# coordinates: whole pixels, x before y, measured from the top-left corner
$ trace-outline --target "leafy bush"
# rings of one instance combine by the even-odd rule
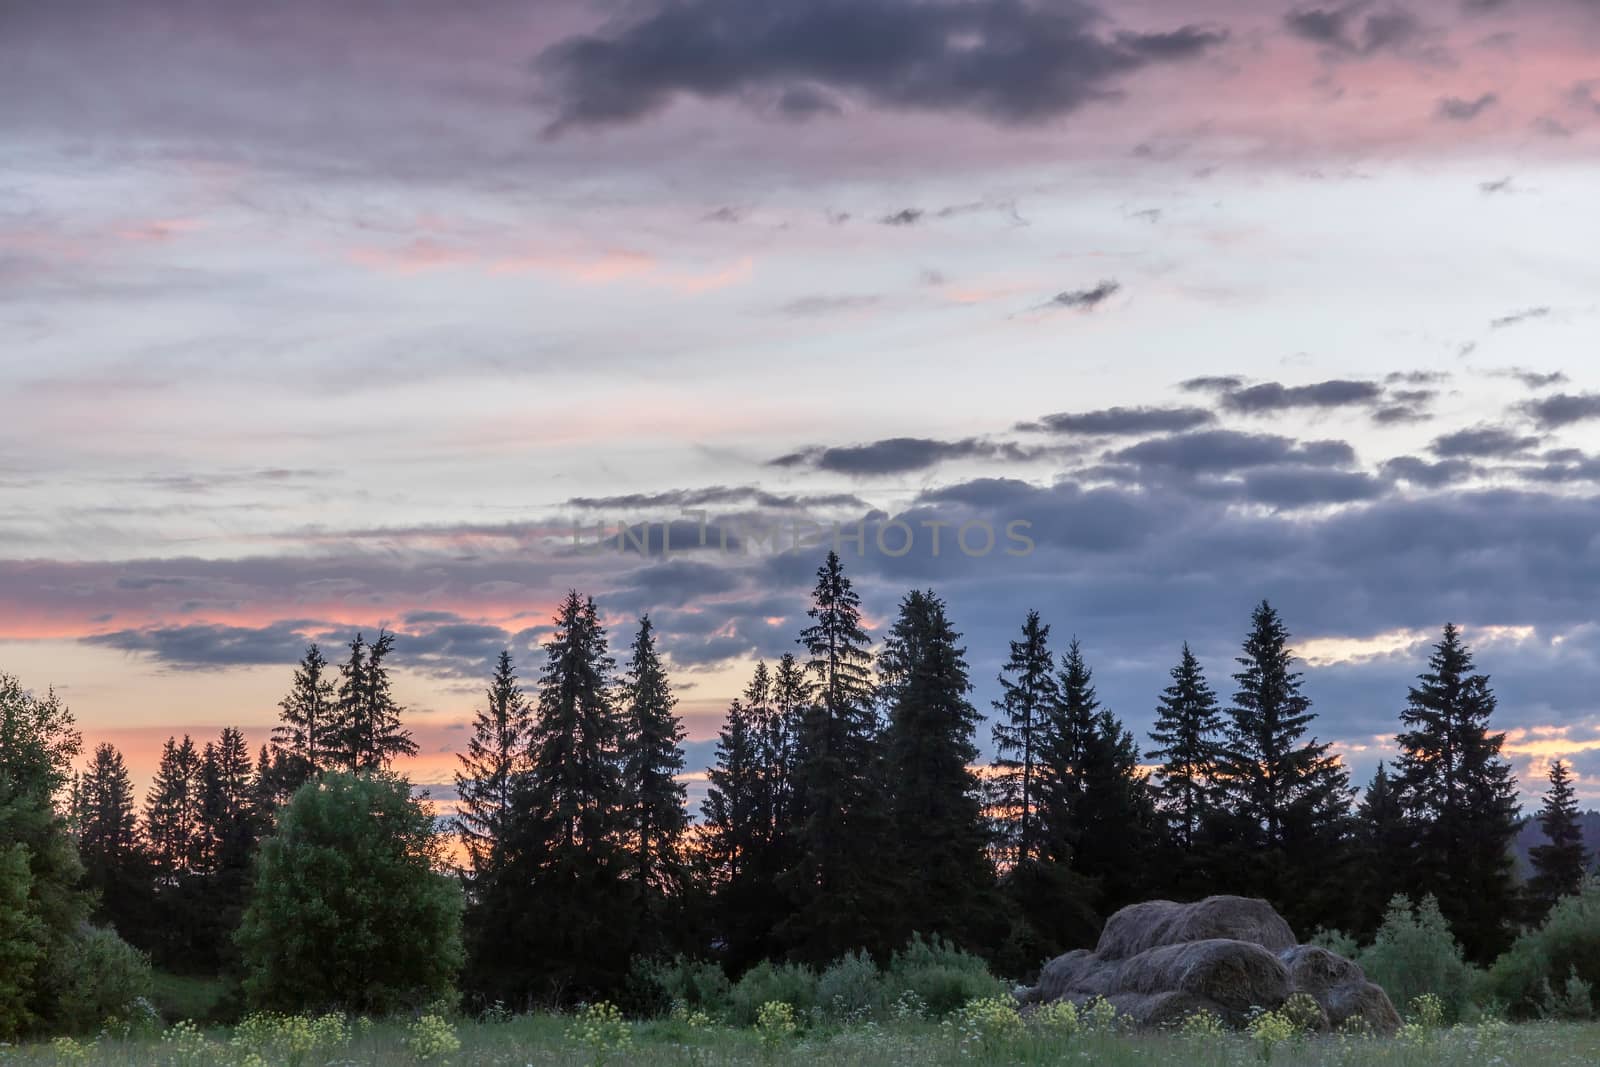
[[[462,963],[462,893],[456,881],[435,871],[442,863],[441,843],[432,814],[413,798],[408,783],[393,774],[328,774],[302,787],[280,813],[277,831],[260,846],[255,888],[237,936],[249,972],[245,986],[253,1007],[293,1011],[338,1007],[357,1013],[381,1015],[420,1008],[453,992],[453,980]]]
[[[732,984],[719,964],[712,962],[698,961],[679,956],[671,960],[647,960],[635,962],[629,977],[627,1007],[636,1014],[649,1017],[663,1016],[681,1006],[691,1012],[698,1010],[711,1015],[724,1015],[728,1012]]]
[[[886,1002],[884,981],[876,965],[864,951],[843,956],[824,971],[817,983],[817,1001],[823,1012],[831,1018],[840,1021],[861,1021],[874,1016]]]
[[[1437,901],[1430,894],[1414,907],[1406,897],[1398,895],[1391,901],[1373,944],[1359,954],[1358,961],[1370,979],[1382,986],[1396,1004],[1407,1004],[1424,995],[1435,995],[1443,1005],[1446,1022],[1457,1022],[1473,1013],[1472,994],[1475,983],[1475,970],[1463,960],[1462,953],[1438,907]]]
[[[745,1028],[755,1024],[762,1006],[772,1002],[786,1003],[798,1014],[804,1014],[816,1006],[818,979],[814,972],[799,964],[776,964],[764,961],[746,973],[732,989],[729,1005],[733,1023]]]
[[[126,1015],[137,1000],[150,998],[153,981],[150,963],[145,955],[122,940],[114,931],[84,924],[51,962],[50,984],[57,992],[56,1024],[72,1033],[95,1030],[112,1018]]]
[[[1346,959],[1353,960],[1357,959],[1360,949],[1355,937],[1341,930],[1318,927],[1308,943],[1322,948]]]
[[[1005,984],[991,975],[983,960],[952,945],[937,935],[927,939],[915,934],[911,942],[892,957],[888,973],[889,1000],[906,991],[915,993],[933,1016],[942,1017],[958,1010],[969,1001],[1003,997],[1007,992]]]
[[[1524,933],[1490,970],[1488,984],[1493,996],[1517,1017],[1526,1018],[1555,1013],[1554,998],[1565,994],[1569,977],[1575,976],[1592,989],[1600,980],[1600,879],[1590,878],[1578,894],[1559,900],[1539,929]],[[1570,1002],[1559,1009],[1567,1013],[1578,1010],[1579,1005]]]

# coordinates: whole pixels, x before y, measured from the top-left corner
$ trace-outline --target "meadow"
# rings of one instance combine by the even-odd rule
[[[656,1021],[627,1021],[606,1004],[569,1015],[544,1014],[465,1021],[432,1015],[408,1022],[348,1022],[342,1017],[251,1017],[235,1028],[203,1029],[189,1023],[102,1032],[98,1038],[0,1047],[0,1063],[8,1067],[439,1067],[531,1067],[535,1065],[755,1065],[1093,1064],[1108,1067],[1236,1067],[1264,1063],[1293,1067],[1426,1067],[1449,1064],[1492,1064],[1496,1067],[1558,1067],[1593,1064],[1600,1056],[1600,1024],[1547,1022],[1514,1025],[1493,1021],[1448,1027],[1412,1022],[1395,1038],[1300,1034],[1276,1025],[1258,1026],[1251,1032],[1224,1032],[1204,1021],[1169,1034],[1128,1033],[1115,1019],[1080,1016],[1023,1020],[997,1001],[976,1002],[942,1022],[910,1017],[849,1024],[809,1023],[774,1003],[752,1027],[736,1027],[683,1011]]]

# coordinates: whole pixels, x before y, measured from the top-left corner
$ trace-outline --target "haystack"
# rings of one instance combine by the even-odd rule
[[[1255,1009],[1279,1009],[1294,993],[1305,993],[1323,1009],[1316,1024],[1338,1027],[1356,1018],[1377,1034],[1394,1033],[1401,1021],[1383,990],[1367,980],[1359,965],[1318,947],[1298,944],[1290,927],[1265,900],[1220,896],[1189,904],[1157,900],[1125,908],[1109,918],[1095,951],[1078,950],[1053,959],[1042,969],[1038,985],[1019,995],[1024,1004],[1065,1000],[1081,1005],[1103,996],[1136,1024],[1149,1029],[1173,1024],[1198,1011],[1208,1011],[1232,1025],[1242,1025]]]

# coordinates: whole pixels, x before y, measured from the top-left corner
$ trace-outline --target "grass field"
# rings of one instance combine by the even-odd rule
[[[1410,1029],[1400,1038],[1383,1039],[1330,1036],[1289,1038],[1267,1044],[1248,1035],[1134,1035],[1112,1031],[1046,1032],[1034,1027],[987,1029],[958,1021],[943,1023],[913,1021],[789,1031],[786,1026],[741,1030],[678,1019],[634,1024],[604,1017],[531,1016],[496,1023],[425,1021],[421,1023],[344,1026],[336,1021],[291,1020],[276,1033],[174,1027],[161,1036],[0,1047],[0,1063],[10,1067],[97,1067],[102,1064],[135,1067],[397,1067],[664,1064],[670,1065],[759,1064],[807,1065],[960,1064],[1075,1064],[1114,1067],[1229,1067],[1249,1064],[1420,1067],[1427,1065],[1492,1065],[1496,1067],[1573,1067],[1600,1062],[1600,1025],[1549,1023],[1511,1026],[1495,1023],[1434,1030]]]

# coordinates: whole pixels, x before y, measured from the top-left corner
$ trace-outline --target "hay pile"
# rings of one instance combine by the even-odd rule
[[[1193,904],[1153,901],[1128,907],[1109,918],[1095,951],[1079,950],[1051,960],[1042,970],[1038,984],[1020,998],[1028,1004],[1067,1000],[1080,1005],[1101,996],[1140,1026],[1151,1028],[1175,1023],[1198,1011],[1208,1011],[1234,1026],[1243,1025],[1253,1009],[1278,1009],[1294,993],[1306,993],[1321,1007],[1321,1026],[1337,1028],[1355,1017],[1379,1034],[1393,1033],[1401,1022],[1383,989],[1368,981],[1358,965],[1315,946],[1298,945],[1290,927],[1265,901],[1219,895]]]

